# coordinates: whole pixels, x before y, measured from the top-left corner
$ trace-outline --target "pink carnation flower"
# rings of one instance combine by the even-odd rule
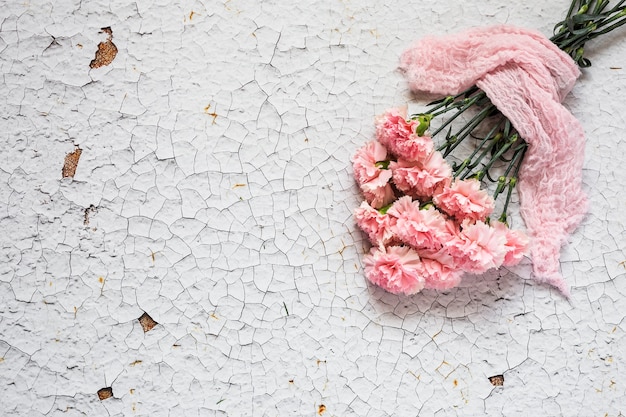
[[[355,177],[368,202],[375,208],[380,208],[391,203],[396,198],[389,182],[392,175],[391,170],[384,169],[375,163],[386,160],[387,154],[386,148],[378,142],[372,141],[356,152],[352,159],[354,172]]]
[[[428,136],[417,136],[416,129],[419,124],[417,121],[407,121],[406,108],[395,108],[387,111],[383,114],[376,117],[375,123],[377,139],[391,151],[395,155],[410,161],[419,161],[424,159],[433,152],[433,140]]]
[[[454,216],[459,222],[468,219],[474,221],[480,220],[483,221],[490,215],[494,208],[494,201],[492,197],[488,195],[486,191],[480,189],[480,182],[474,178],[467,180],[456,180],[449,185],[444,187],[442,192],[433,196],[433,200],[438,207],[451,216]]]
[[[373,208],[379,209],[392,203],[396,198],[392,188],[390,184],[386,184],[385,186],[381,187],[376,187],[370,184],[365,184],[362,188],[363,193],[365,198]]]
[[[394,183],[399,190],[415,198],[429,199],[435,194],[441,193],[444,187],[451,184],[452,171],[450,167],[439,152],[434,152],[422,162],[411,162],[401,159],[396,162],[391,162],[389,168],[392,170]]]
[[[399,238],[405,243],[417,250],[439,250],[445,242],[449,241],[452,237],[450,226],[442,214],[432,206],[427,209],[420,210],[418,201],[413,202],[410,196],[403,196],[395,202],[388,212],[389,215],[397,217],[396,228],[396,232]]]
[[[355,217],[358,225],[368,236],[371,242],[375,246],[386,245],[392,243],[396,240],[395,232],[396,218],[387,214],[382,214],[377,210],[371,207],[367,202],[363,202],[355,211]]]
[[[480,274],[492,268],[497,268],[501,266],[504,261],[507,251],[506,244],[507,240],[505,231],[491,227],[481,221],[472,224],[467,219],[462,225],[462,229],[457,238],[448,242],[447,247],[450,253],[455,259],[458,265],[464,270],[471,273]]]
[[[458,286],[463,275],[463,271],[455,267],[452,257],[448,256],[443,256],[437,259],[422,258],[423,273],[422,274],[425,280],[425,288],[429,289],[444,290]],[[444,259],[448,258],[450,260],[442,262],[442,258]]]
[[[510,229],[503,223],[495,221],[494,228],[501,230],[501,232],[505,234],[506,238],[505,249],[506,247],[506,253],[503,265],[506,266],[512,266],[518,264],[524,256],[528,254],[530,240],[526,234],[519,230],[514,230]]]
[[[366,255],[364,259],[366,276],[370,282],[394,294],[405,294],[407,295],[416,294],[424,288],[425,281],[421,274],[422,268],[420,258],[417,253],[410,248],[405,246],[389,246],[391,247],[372,248],[369,255]]]

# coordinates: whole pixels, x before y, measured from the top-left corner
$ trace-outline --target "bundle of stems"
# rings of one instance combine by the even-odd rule
[[[491,102],[484,92],[474,86],[456,95],[445,97],[428,104],[425,112],[412,115],[411,118],[419,121],[417,134],[422,135],[429,129],[433,119],[443,116],[447,116],[440,126],[431,133],[432,138],[441,137],[445,132],[445,140],[440,145],[437,150],[443,153],[444,158],[450,155],[466,138],[472,138],[477,141],[471,154],[452,165],[453,177],[460,179],[475,178],[481,181],[486,179],[497,184],[494,194],[494,200],[506,191],[506,197],[499,221],[507,223],[507,211],[527,146],[525,142],[508,120]],[[573,59],[582,69],[591,66],[591,62],[584,55],[586,42],[610,32],[626,23],[626,0],[621,0],[611,6],[611,0],[572,0],[565,18],[554,26],[554,35],[549,39]],[[452,123],[467,112],[475,115],[466,117],[467,121],[459,128],[453,131]],[[507,167],[495,178],[491,171],[495,165]]]

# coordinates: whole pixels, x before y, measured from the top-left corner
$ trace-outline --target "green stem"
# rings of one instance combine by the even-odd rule
[[[475,116],[453,136],[457,139],[447,148],[443,155],[444,158],[450,154],[472,131],[496,109],[495,105],[492,104],[484,109]]]
[[[512,162],[506,172],[505,177],[509,173],[511,168],[515,165],[515,171],[513,175],[508,182],[508,189],[506,199],[504,204],[502,213],[499,219],[502,223],[507,223],[507,214],[508,206],[510,202],[513,190],[516,185],[519,172],[525,153],[527,149],[527,145],[519,148]],[[517,164],[514,163],[518,160]]]
[[[470,171],[478,165],[486,155],[488,151],[490,151],[496,143],[501,140],[502,136],[503,135],[494,133],[499,129],[501,125],[506,120],[503,116],[500,120],[489,132],[468,158],[464,161],[462,165],[454,170],[454,176],[455,178],[461,174],[464,169]],[[492,142],[485,150],[480,157],[476,159],[473,163],[471,162],[476,155],[490,139]]]
[[[472,106],[477,103],[482,99],[486,98],[486,94],[482,92],[470,98],[464,100],[468,100],[462,107],[441,126],[430,136],[434,137],[455,120],[458,117]]]
[[[486,164],[484,164],[483,168],[475,174],[476,178],[480,181],[489,171],[495,162],[500,159],[501,156],[510,149],[513,144],[520,138],[516,134],[507,138],[506,142],[504,144],[491,158]],[[464,179],[468,177],[471,171],[469,171],[461,178]],[[485,155],[488,150],[484,152]]]

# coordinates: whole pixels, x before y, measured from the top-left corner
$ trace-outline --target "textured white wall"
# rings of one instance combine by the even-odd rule
[[[399,54],[411,41],[429,33],[445,33],[477,25],[512,23],[549,32],[569,2],[532,0],[511,6],[509,0],[412,2],[362,0],[252,1],[8,1],[0,10],[0,396],[1,416],[306,416],[521,415],[616,416],[626,412],[626,275],[624,250],[626,215],[623,96],[626,92],[626,32],[589,46],[594,64],[566,101],[588,132],[584,181],[592,203],[590,213],[563,251],[562,270],[572,287],[572,302],[529,280],[529,264],[465,280],[458,290],[399,298],[368,286],[359,261],[367,246],[350,215],[361,199],[351,176],[350,155],[373,136],[373,115],[412,99],[396,67]],[[107,40],[101,28],[110,26],[118,54],[110,65],[90,69],[99,42]],[[64,157],[78,146],[82,151],[74,178],[61,178]],[[159,324],[145,333],[138,319],[145,312]],[[492,386],[488,377],[504,374],[504,386]],[[113,397],[100,401],[97,391],[110,386]]]

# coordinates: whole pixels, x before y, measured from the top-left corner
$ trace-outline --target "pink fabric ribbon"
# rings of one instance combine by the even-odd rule
[[[507,26],[497,26],[470,30],[463,33],[441,37],[423,38],[402,54],[400,66],[413,90],[445,95],[456,94],[474,85],[478,86],[510,121],[529,145],[520,172],[518,186],[520,198],[520,211],[532,239],[531,252],[534,279],[554,286],[569,297],[569,288],[559,271],[560,250],[570,233],[578,226],[587,210],[587,200],[582,188],[582,170],[585,145],[583,127],[560,102],[570,91],[581,72],[571,58],[538,32]]]

